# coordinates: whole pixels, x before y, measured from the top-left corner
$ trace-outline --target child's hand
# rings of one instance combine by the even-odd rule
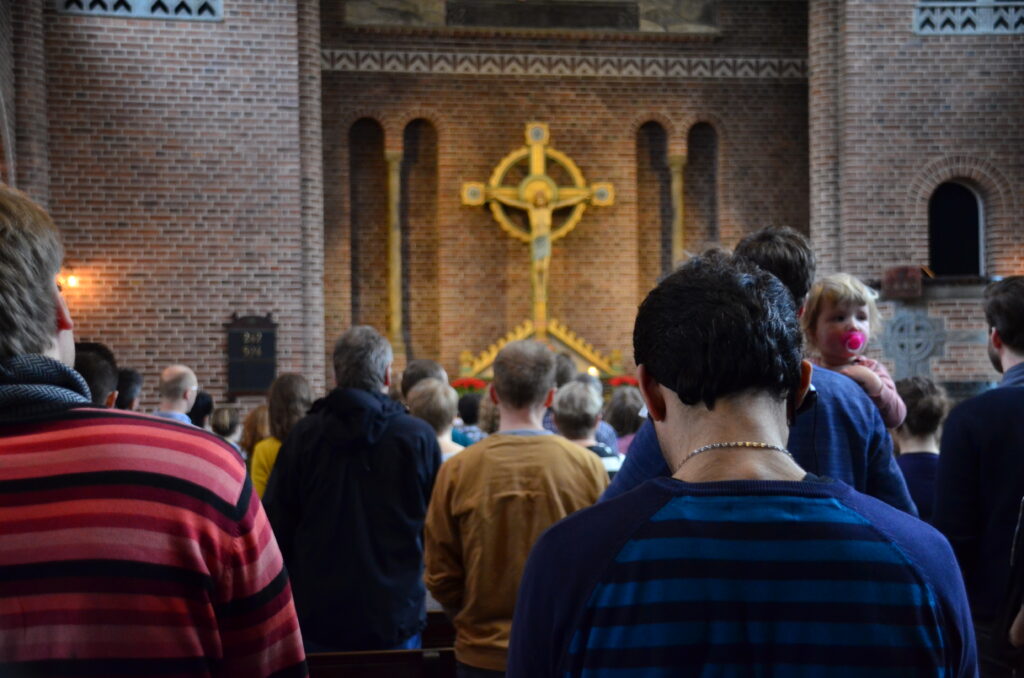
[[[883,384],[879,376],[871,370],[861,365],[848,365],[836,370],[857,382],[868,395],[873,398],[881,394],[883,388]]]

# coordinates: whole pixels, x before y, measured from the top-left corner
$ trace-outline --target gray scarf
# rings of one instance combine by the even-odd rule
[[[17,356],[0,361],[0,423],[11,423],[31,417],[62,411],[71,407],[91,404],[89,388],[84,380],[77,372],[58,361],[36,354]]]

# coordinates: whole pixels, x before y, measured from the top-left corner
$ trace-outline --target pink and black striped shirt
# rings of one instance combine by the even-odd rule
[[[217,676],[305,676],[306,668],[291,589],[277,543],[239,456],[217,437],[167,420],[110,410],[75,408],[31,421],[0,422],[0,674],[11,671],[18,675]]]

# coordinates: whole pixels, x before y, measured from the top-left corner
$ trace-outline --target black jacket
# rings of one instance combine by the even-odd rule
[[[425,422],[407,415],[404,407],[383,395],[362,390],[338,388],[314,404],[309,414],[295,426],[282,446],[264,496],[265,508],[283,553],[291,581],[303,637],[321,647],[339,651],[384,649],[394,647],[422,629],[425,623],[422,528],[434,481],[442,459],[434,432]]]

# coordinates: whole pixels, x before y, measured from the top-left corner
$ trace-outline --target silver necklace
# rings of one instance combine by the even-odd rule
[[[793,455],[788,450],[783,447],[762,442],[736,441],[738,442],[721,442],[709,444],[698,448],[690,452],[682,461],[677,468],[677,470],[690,459],[698,455],[711,450],[726,448],[748,448],[770,450],[782,453],[793,459]]]

